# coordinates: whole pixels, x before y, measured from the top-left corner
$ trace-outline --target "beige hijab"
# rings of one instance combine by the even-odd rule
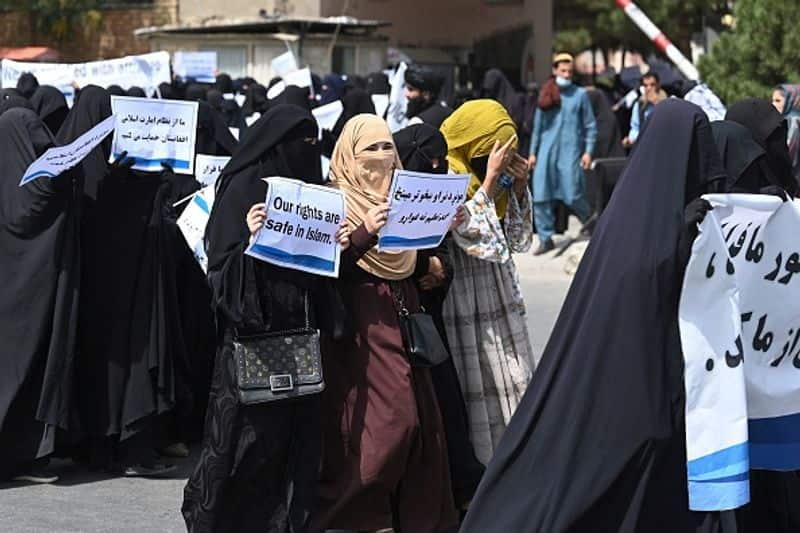
[[[394,144],[392,136],[385,121],[373,114],[360,114],[349,120],[345,125],[332,155],[330,167],[331,184],[346,193],[347,219],[352,228],[360,226],[370,209],[385,201],[389,190],[394,169],[402,169],[402,164],[395,148],[388,150],[366,150],[373,144],[386,142]],[[416,263],[416,251],[392,252],[380,252],[374,247],[358,261],[358,265],[366,271],[380,278],[388,280],[399,280],[408,278],[414,271]]]

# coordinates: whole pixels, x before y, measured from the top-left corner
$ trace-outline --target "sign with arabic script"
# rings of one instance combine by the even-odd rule
[[[112,145],[111,161],[117,159],[123,152],[127,152],[127,156],[135,160],[134,169],[151,172],[161,172],[163,163],[169,165],[178,174],[194,174],[196,128],[198,112],[198,103],[173,100],[156,100],[144,98],[111,96],[112,111],[116,117],[116,124]]]
[[[456,175],[432,174],[399,170],[395,174],[389,193],[390,212],[386,223],[379,234],[378,246],[380,250],[413,250],[437,247],[446,235],[459,205],[464,202],[466,190],[470,175]]]

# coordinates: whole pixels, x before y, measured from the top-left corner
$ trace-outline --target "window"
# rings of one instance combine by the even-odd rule
[[[218,62],[218,72],[228,74],[233,78],[244,77],[248,75],[247,69],[248,65],[247,54],[247,48],[244,44],[240,46],[226,45],[220,46],[208,46],[202,47],[200,51],[213,51],[217,52]]]

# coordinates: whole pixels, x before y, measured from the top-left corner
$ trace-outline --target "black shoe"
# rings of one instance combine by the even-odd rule
[[[555,249],[555,246],[551,238],[545,241],[541,242],[539,248],[534,252],[534,256],[539,256],[547,253]]]

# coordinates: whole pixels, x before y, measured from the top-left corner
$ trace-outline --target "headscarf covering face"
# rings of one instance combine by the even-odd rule
[[[331,184],[345,193],[347,210],[347,222],[354,228],[362,224],[369,210],[385,201],[391,182],[394,169],[402,169],[402,164],[394,147],[392,135],[386,123],[374,114],[362,114],[354,117],[345,125],[333,153],[330,168]],[[367,272],[385,280],[400,280],[408,278],[413,272],[416,264],[416,251],[392,252],[380,252],[374,248],[368,252],[358,261],[358,265]],[[367,148],[378,143],[388,143],[392,145],[391,149],[371,150]]]
[[[419,172],[446,174],[448,170],[447,160],[446,160],[448,149],[444,136],[435,128],[427,124],[418,124],[404,128],[394,134],[394,142],[404,169]],[[439,163],[437,167],[433,167],[433,159],[438,159]]]
[[[196,153],[209,155],[226,156],[231,156],[236,148],[237,142],[226,125],[221,114],[205,102],[198,102],[199,106],[198,111],[197,137],[196,140]]]
[[[374,104],[369,94],[365,91],[361,89],[350,89],[342,99],[343,110],[341,115],[334,126],[332,133],[338,138],[347,122],[354,117],[361,114],[376,114]]]
[[[30,100],[31,105],[53,134],[57,133],[64,121],[69,111],[66,99],[62,93],[55,87],[47,85],[41,85],[36,90]]]
[[[745,127],[733,121],[716,121],[711,124],[714,140],[728,175],[726,182],[726,191],[732,191],[741,180],[746,180],[746,175],[754,163],[765,156],[765,151],[753,138],[749,130]],[[758,193],[757,190],[748,192]]]
[[[272,100],[271,104],[282,104],[295,105],[310,110],[310,102],[309,97],[310,93],[308,89],[292,85],[287,87],[286,87],[284,91]]]
[[[320,105],[324,105],[333,102],[342,98],[344,94],[345,80],[343,80],[342,76],[337,74],[329,74],[322,79],[322,88],[320,101]]]
[[[126,94],[125,90],[119,85],[115,84],[111,84],[107,89],[108,93],[113,96],[125,96]]]
[[[13,108],[23,108],[33,110],[33,107],[28,100],[20,96],[9,93],[5,93],[0,100],[0,115]]]
[[[126,95],[130,97],[134,97],[145,98],[147,97],[147,93],[145,92],[143,88],[136,86],[132,86],[126,91]]]
[[[777,183],[793,196],[797,193],[797,185],[792,176],[792,161],[787,143],[788,126],[784,118],[771,103],[763,99],[755,98],[749,98],[736,102],[730,106],[726,115],[726,120],[734,121],[748,128],[756,141],[767,152],[767,163],[775,181]]]
[[[202,85],[195,83],[191,83],[186,87],[185,96],[185,100],[190,101],[200,101],[205,100],[207,91],[206,87]]]
[[[214,88],[225,94],[233,93],[233,82],[231,78],[228,74],[222,73],[217,76],[214,84]]]
[[[448,160],[450,171],[456,174],[470,174],[471,178],[467,193],[469,199],[481,188],[483,178],[478,176],[472,166],[471,160],[489,155],[498,140],[502,145],[509,141],[516,133],[514,122],[503,106],[494,100],[481,99],[467,102],[458,109],[442,124],[441,131],[447,141],[448,149]],[[499,218],[503,219],[507,210],[508,198],[508,191],[503,189],[495,199],[496,211]],[[511,144],[514,151],[517,147],[517,141]]]
[[[267,97],[267,88],[262,85],[256,83],[249,86],[246,93],[246,98],[242,110],[243,116],[248,117],[257,112],[262,114],[266,112],[269,108],[270,103]]]

